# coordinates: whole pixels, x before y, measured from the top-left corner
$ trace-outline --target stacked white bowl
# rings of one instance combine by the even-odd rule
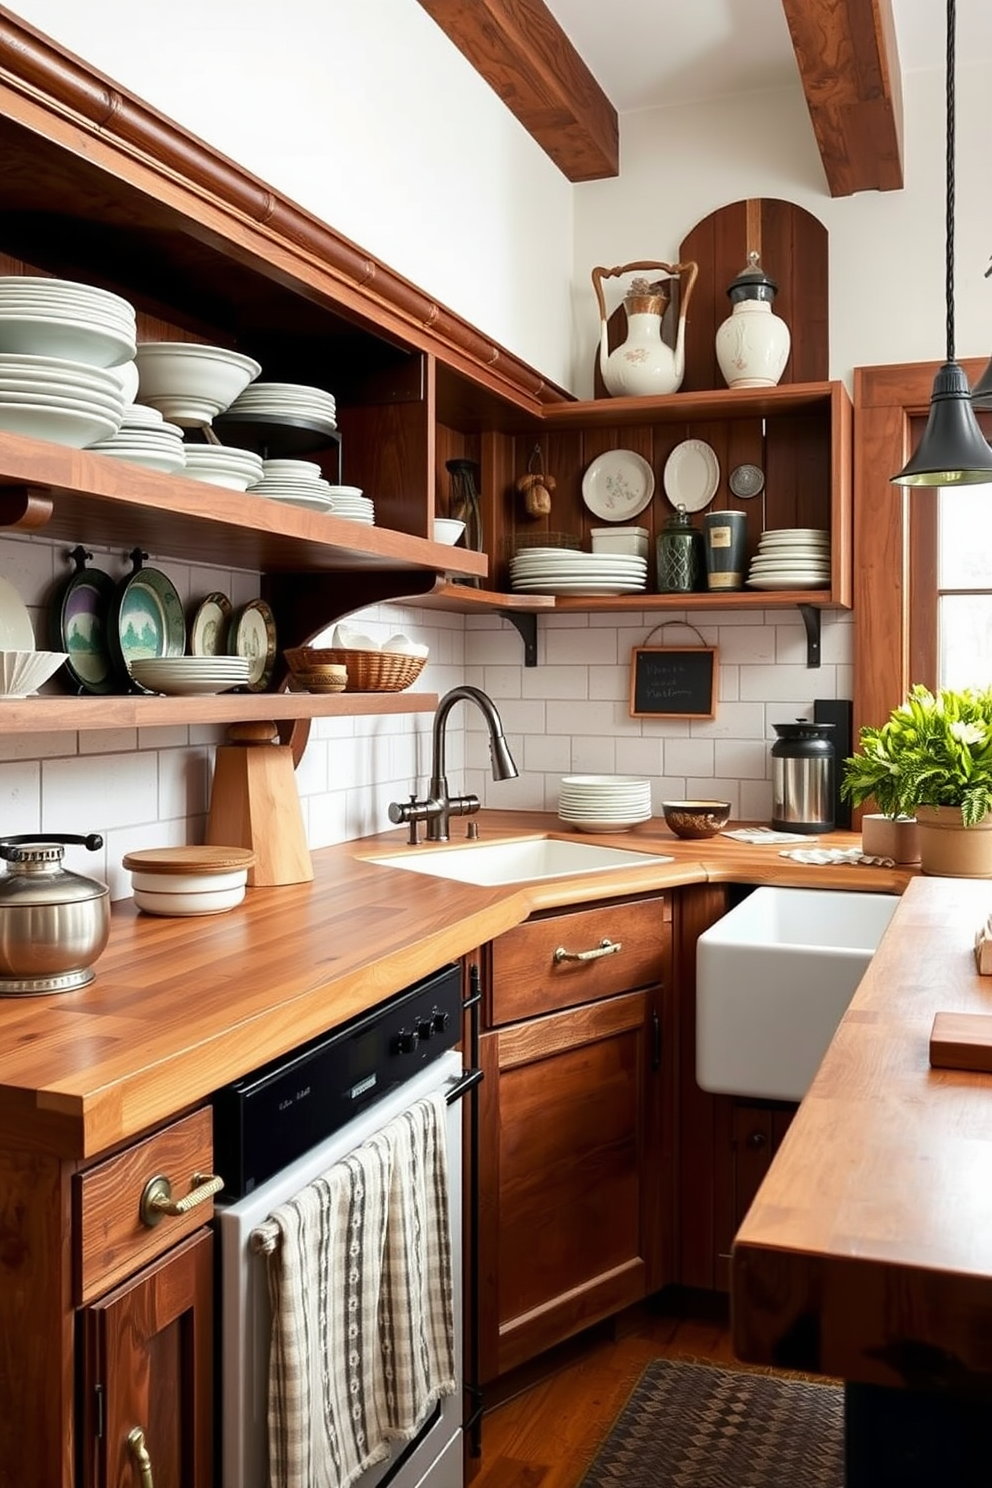
[[[20,353],[65,360],[99,368],[113,367],[134,358],[136,346],[136,317],[134,307],[120,296],[90,285],[45,277],[1,276],[0,281],[0,353]]]
[[[372,500],[364,495],[362,489],[354,486],[331,484],[329,488],[332,515],[369,525],[374,524],[374,505]]]
[[[206,915],[224,912],[237,906],[245,897],[247,878],[255,859],[254,851],[237,847],[208,846],[147,849],[126,853],[122,860],[123,866],[130,872],[135,905],[146,913],[167,916]]]
[[[260,474],[249,493],[269,498],[278,503],[326,513],[331,511],[330,487],[322,475],[320,465],[314,462],[290,458],[262,460]]]
[[[90,449],[118,459],[163,473],[171,474],[183,471],[186,464],[186,454],[181,427],[165,422],[159,410],[134,403],[124,409],[119,432],[110,438],[91,445]]]
[[[149,342],[138,345],[134,354],[139,376],[139,396],[142,403],[157,408],[166,419],[184,428],[209,426],[261,372],[261,365],[249,356],[223,348],[191,342]]]
[[[189,478],[243,492],[258,482],[262,477],[263,462],[260,456],[244,449],[216,444],[187,444],[185,446],[185,475]]]
[[[638,823],[649,820],[652,816],[650,779],[624,775],[574,775],[561,778],[558,817],[578,830],[593,833],[615,832],[628,830]]]

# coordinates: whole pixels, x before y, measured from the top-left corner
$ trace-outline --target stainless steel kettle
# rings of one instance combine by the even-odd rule
[[[798,719],[794,723],[772,724],[778,738],[771,751],[773,792],[772,825],[774,829],[814,835],[834,828],[834,796],[835,750],[830,736],[835,724]]]
[[[110,898],[106,884],[63,869],[64,844],[73,843],[94,851],[104,844],[100,834],[72,835],[29,834],[0,838],[0,856],[8,862],[8,871],[0,880],[0,996],[48,993],[80,988],[95,978],[91,964],[105,949],[110,932]]]

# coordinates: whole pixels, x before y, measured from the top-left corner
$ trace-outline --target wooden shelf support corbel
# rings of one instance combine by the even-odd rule
[[[798,606],[805,627],[807,640],[807,669],[819,668],[821,664],[821,610],[817,606],[801,602]]]
[[[0,528],[30,531],[42,528],[50,521],[53,511],[53,500],[49,490],[28,485],[0,485]]]

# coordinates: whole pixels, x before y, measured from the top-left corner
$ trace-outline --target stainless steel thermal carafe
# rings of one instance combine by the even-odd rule
[[[834,806],[835,750],[831,739],[833,723],[818,723],[800,719],[793,723],[772,724],[778,737],[771,750],[773,791],[772,825],[773,829],[813,834],[831,831],[834,826]]]

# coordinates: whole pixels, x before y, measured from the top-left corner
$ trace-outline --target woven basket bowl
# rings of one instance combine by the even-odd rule
[[[326,664],[343,664],[347,669],[346,692],[386,692],[401,691],[412,685],[424,668],[427,659],[393,653],[336,648],[303,647],[285,649],[285,657],[293,674]]]

